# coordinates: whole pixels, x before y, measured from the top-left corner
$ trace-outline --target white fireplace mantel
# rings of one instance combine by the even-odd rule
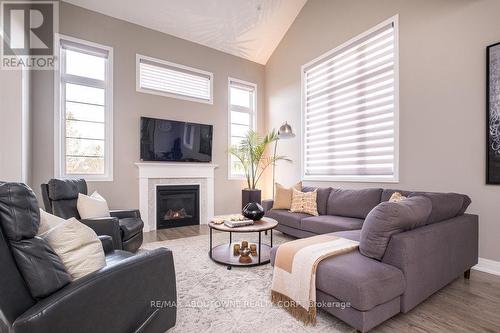
[[[192,184],[196,184],[200,185],[200,224],[206,224],[214,215],[214,170],[217,166],[216,164],[206,163],[188,163],[148,162],[135,163],[139,170],[139,207],[142,218],[144,222],[144,232],[156,230],[156,187],[162,185]]]

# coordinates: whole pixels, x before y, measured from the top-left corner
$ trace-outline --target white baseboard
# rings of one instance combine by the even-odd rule
[[[479,258],[478,260],[478,264],[476,266],[472,267],[472,269],[500,276],[500,262],[488,259],[483,258]]]

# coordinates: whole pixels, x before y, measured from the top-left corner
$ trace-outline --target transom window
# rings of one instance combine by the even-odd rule
[[[154,94],[181,99],[204,103],[213,104],[213,73],[190,67],[137,54],[136,59],[137,74],[136,83],[136,90],[140,92]]]
[[[397,18],[395,17],[316,59],[302,67],[303,107],[303,178],[307,180],[376,181],[398,181],[398,134],[398,101]]]
[[[58,127],[56,134],[56,177],[82,177],[88,180],[112,180],[112,48],[105,46],[60,35],[58,39],[59,60],[58,69],[56,73],[56,123]]]
[[[229,88],[229,145],[238,145],[245,137],[249,130],[255,130],[256,119],[256,96],[257,88],[256,84],[235,79],[229,78],[228,82]],[[234,156],[230,155],[228,158],[229,168],[229,179],[237,179],[244,178],[244,172],[240,162]]]

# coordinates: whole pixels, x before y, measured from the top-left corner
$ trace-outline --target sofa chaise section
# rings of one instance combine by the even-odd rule
[[[321,305],[321,309],[344,321],[353,327],[363,332],[367,331],[400,312],[401,297],[405,289],[405,279],[402,271],[395,267],[364,256],[358,251],[348,253],[325,259],[318,264],[316,275],[316,301]],[[330,234],[355,240],[359,240],[360,229],[355,231],[339,232]],[[271,263],[273,266],[278,247],[274,247],[271,251]]]
[[[369,258],[356,251],[323,260],[318,265],[316,276],[317,302],[332,302],[349,303],[350,307],[342,309],[337,306],[323,307],[322,309],[364,333],[400,312],[406,313],[477,264],[478,258],[478,216],[469,214],[465,214],[450,219],[397,234],[392,236],[386,251],[381,261]],[[330,234],[359,241],[359,230],[332,233]],[[273,264],[278,246],[271,250],[271,264]]]
[[[433,207],[426,224],[411,230],[392,235],[381,260],[372,259],[362,254],[359,250],[325,259],[318,264],[316,275],[316,300],[322,304],[321,309],[344,321],[358,330],[366,332],[397,314],[401,312],[406,313],[477,264],[478,258],[478,216],[464,213],[471,201],[467,195],[452,193],[416,192],[393,190],[381,190],[377,193],[379,202],[388,201],[394,191],[400,192],[405,196],[424,196],[430,199]],[[267,216],[276,218],[279,223],[277,229],[294,237],[307,237],[325,233],[359,241],[362,227],[369,207],[378,205],[373,191],[364,191],[365,198],[372,196],[367,205],[358,202],[348,203],[349,200],[358,201],[353,193],[331,190],[330,197],[341,192],[340,198],[328,200],[327,214],[341,214],[350,216],[327,215],[313,216],[296,216],[294,223],[286,225],[281,223],[284,215],[291,221],[293,213],[286,211],[277,212],[271,209],[272,201],[264,202]],[[277,247],[271,250],[271,264],[274,264]]]

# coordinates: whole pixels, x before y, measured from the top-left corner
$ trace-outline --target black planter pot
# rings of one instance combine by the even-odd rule
[[[265,213],[263,208],[259,203],[254,202],[250,203],[249,203],[243,208],[242,213],[243,216],[254,221],[259,221],[263,217]]]
[[[257,203],[261,204],[261,190],[255,189],[243,189],[242,192],[242,209],[249,203]]]

